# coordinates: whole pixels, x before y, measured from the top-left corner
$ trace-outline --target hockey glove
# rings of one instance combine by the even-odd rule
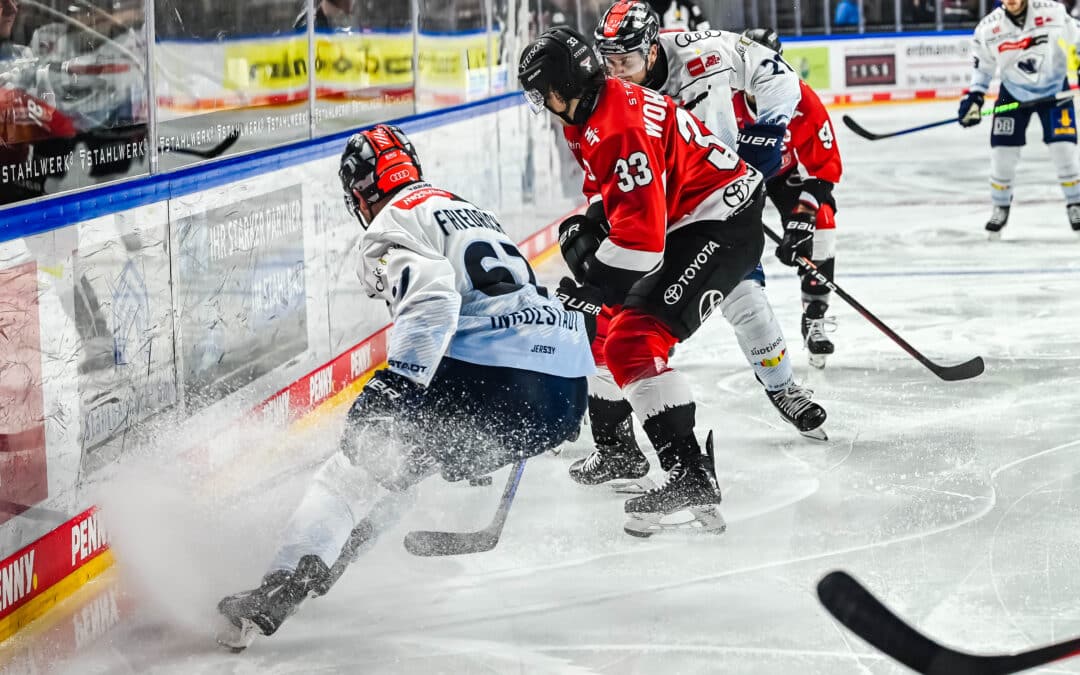
[[[813,252],[813,239],[815,228],[815,218],[813,214],[805,212],[794,212],[785,220],[783,237],[776,250],[776,255],[783,264],[791,266],[797,265],[796,259],[800,257],[811,259]]]
[[[754,124],[741,129],[739,135],[737,152],[741,158],[763,174],[767,179],[772,177],[780,170],[782,163],[782,146],[786,129],[784,125],[774,124]]]
[[[584,281],[590,264],[594,259],[595,254],[603,240],[608,236],[605,222],[599,222],[584,215],[575,214],[564,220],[559,227],[559,244],[564,259],[575,279],[579,281]]]
[[[556,297],[568,310],[577,311],[584,315],[586,332],[590,343],[594,340],[597,332],[597,318],[602,308],[602,295],[601,290],[591,285],[578,286],[576,282],[568,277],[563,277],[556,292]]]
[[[984,101],[984,92],[969,91],[960,102],[958,113],[958,120],[961,126],[966,127],[976,126],[980,123],[982,118],[981,111]]]

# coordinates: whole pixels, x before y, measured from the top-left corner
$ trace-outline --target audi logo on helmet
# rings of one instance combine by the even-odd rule
[[[388,180],[392,183],[396,183],[402,180],[407,179],[410,175],[410,171],[407,169],[402,169],[393,173],[388,176]]]

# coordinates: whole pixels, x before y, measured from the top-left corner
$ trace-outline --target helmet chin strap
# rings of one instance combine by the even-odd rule
[[[569,124],[575,126],[584,125],[595,109],[597,102],[599,91],[599,87],[590,87],[579,97],[577,106],[572,117],[564,113],[555,113]]]

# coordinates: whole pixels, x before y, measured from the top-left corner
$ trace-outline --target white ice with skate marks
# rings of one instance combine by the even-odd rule
[[[217,597],[256,584],[309,469],[270,472],[256,461],[234,478],[196,489],[174,479],[167,461],[135,475],[143,489],[162,498],[145,501],[126,491],[139,514],[117,519],[111,535],[119,557],[132,563],[118,583],[138,601],[136,613],[55,670],[74,673],[493,673],[905,673],[836,625],[818,605],[813,585],[829,569],[847,568],[906,618],[939,640],[970,650],[1001,653],[1080,634],[1080,255],[1045,150],[1039,143],[1024,151],[1011,219],[1001,243],[987,243],[982,226],[989,214],[987,123],[971,131],[947,127],[874,143],[853,137],[835,112],[839,142],[845,155],[845,181],[838,190],[838,283],[930,358],[948,365],[981,354],[987,373],[970,382],[942,383],[836,298],[829,312],[838,318],[837,349],[824,371],[810,371],[798,340],[799,292],[793,273],[766,256],[770,298],[785,332],[798,374],[828,409],[829,444],[805,440],[779,418],[746,365],[729,328],[718,315],[677,352],[673,364],[688,374],[698,397],[698,431],[716,430],[717,466],[728,530],[723,536],[661,535],[642,541],[622,534],[623,500],[605,488],[576,486],[565,474],[569,464],[589,451],[588,430],[559,456],[545,455],[529,462],[499,547],[489,553],[452,559],[413,559],[399,545],[409,528],[481,528],[493,514],[505,471],[486,489],[432,481],[421,490],[416,510],[343,576],[328,596],[307,603],[274,635],[236,656],[214,645],[209,617]],[[955,102],[846,109],[871,130],[892,130],[952,115]],[[296,442],[286,455],[306,466],[332,447],[336,428]],[[1080,663],[1067,661],[1040,672],[1080,673]],[[537,272],[549,284],[561,274],[553,264]],[[12,644],[18,649],[36,647],[30,637]]]

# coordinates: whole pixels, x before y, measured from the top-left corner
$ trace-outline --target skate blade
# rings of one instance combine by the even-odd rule
[[[825,442],[829,440],[829,438],[823,427],[818,427],[818,428],[805,431],[798,431],[802,436],[809,439],[817,441]]]
[[[826,367],[826,355],[820,354],[810,354],[808,358],[809,365],[817,369],[822,370]]]
[[[240,618],[241,627],[237,627],[228,620],[224,618],[225,627],[218,631],[216,638],[218,644],[229,649],[234,653],[242,652],[253,643],[257,635],[262,634],[259,629],[251,620]]]
[[[622,479],[610,481],[607,483],[614,492],[620,494],[643,494],[657,487],[654,481],[647,477],[643,477],[638,479]]]
[[[1001,240],[1001,231],[989,231],[988,234],[988,241],[995,242]]]
[[[726,524],[716,505],[694,506],[678,510],[670,514],[640,513],[627,513],[629,518],[624,525],[624,532],[634,537],[647,538],[657,533],[678,531],[720,535],[726,531]]]

